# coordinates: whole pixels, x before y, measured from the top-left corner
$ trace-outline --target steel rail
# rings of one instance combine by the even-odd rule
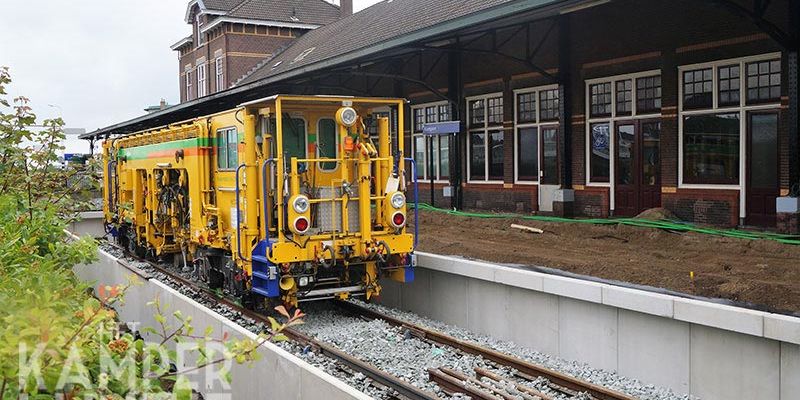
[[[457,349],[469,354],[477,355],[501,365],[512,368],[527,376],[536,377],[542,377],[559,386],[579,392],[585,392],[599,400],[636,400],[636,398],[626,394],[582,380],[560,372],[490,349],[414,324],[408,322],[347,301],[339,301],[335,303],[349,312],[369,318],[382,320],[391,325],[407,328],[413,334],[440,344]]]
[[[293,341],[306,345],[324,355],[342,362],[354,370],[362,373],[382,385],[392,389],[405,398],[411,400],[443,400],[436,395],[423,390],[381,370],[376,367],[342,351],[329,344],[312,338],[290,327],[282,332]],[[147,263],[152,268],[183,285],[199,291],[212,300],[228,307],[246,317],[269,326],[270,324],[268,317],[252,310],[247,309],[207,288],[199,285],[195,282],[148,260],[138,259],[138,261]],[[134,267],[127,264],[120,264],[130,269]],[[151,279],[151,276],[144,279]]]

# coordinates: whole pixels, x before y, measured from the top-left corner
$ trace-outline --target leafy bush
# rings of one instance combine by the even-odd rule
[[[278,309],[288,320],[284,325],[273,320],[272,333],[260,335],[257,340],[231,340],[227,337],[213,338],[210,329],[197,336],[190,320],[176,311],[171,315],[179,323],[174,327],[167,322],[167,306],[156,300],[151,303],[159,327],[145,329],[160,338],[160,342],[148,343],[132,333],[121,330],[113,307],[123,302],[125,292],[131,287],[98,287],[96,298],[90,285],[77,279],[71,270],[75,265],[91,263],[97,257],[97,245],[91,238],[67,240],[64,230],[81,205],[76,199],[76,188],[67,184],[71,178],[86,172],[85,167],[76,165],[60,166],[55,163],[64,137],[61,119],[44,121],[45,130],[30,130],[36,119],[25,98],[15,98],[13,107],[6,97],[5,86],[11,82],[7,67],[0,70],[0,399],[102,398],[107,399],[138,398],[169,398],[188,399],[192,392],[186,381],[174,367],[178,356],[172,345],[180,342],[185,350],[196,353],[197,363],[190,371],[232,361],[243,363],[256,359],[258,347],[267,341],[285,339],[280,333],[285,327],[300,323],[302,314],[298,312],[291,316],[283,309]],[[224,379],[231,380],[224,368],[221,373]]]

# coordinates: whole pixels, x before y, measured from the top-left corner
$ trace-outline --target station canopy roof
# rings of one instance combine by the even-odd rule
[[[263,61],[248,74],[241,78],[232,88],[127,121],[81,135],[83,139],[103,138],[112,135],[126,134],[169,124],[233,108],[245,102],[279,92],[269,88],[298,77],[359,61],[422,41],[445,37],[451,33],[475,27],[498,27],[520,18],[544,18],[597,3],[602,4],[610,0],[385,0],[357,13],[311,31],[297,39],[288,47],[271,58]]]

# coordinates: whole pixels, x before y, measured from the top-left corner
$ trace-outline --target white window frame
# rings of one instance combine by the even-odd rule
[[[187,101],[192,100],[192,88],[193,84],[192,71],[191,69],[187,69],[185,73],[186,93],[186,99]]]
[[[202,46],[204,42],[203,37],[204,33],[203,32],[201,18],[200,19],[201,15],[199,12],[196,16],[196,20],[197,40],[197,44],[196,48],[198,48]]]
[[[540,98],[540,92],[559,89],[557,84],[547,85],[514,90],[514,169],[514,183],[521,185],[538,185],[541,178],[541,132],[543,128],[550,128],[554,127],[558,129],[560,121],[556,120],[541,121]],[[537,177],[536,181],[524,180],[520,180],[519,175],[519,137],[520,129],[537,128],[537,139],[537,169],[536,173]],[[519,104],[518,99],[519,95],[533,93],[535,98],[535,112],[536,118],[535,122],[519,123],[518,119],[519,115]]]
[[[224,78],[224,74],[223,57],[220,56],[215,59],[216,84],[216,92],[219,92],[225,89]]]
[[[678,117],[679,183],[679,188],[719,189],[724,190],[739,189],[745,187],[746,169],[746,144],[747,112],[752,111],[780,109],[780,98],[774,102],[751,105],[747,105],[746,98],[746,64],[753,62],[775,59],[782,61],[781,52],[766,54],[687,65],[678,66],[678,109],[679,113]],[[731,113],[740,113],[740,165],[739,184],[735,185],[713,184],[691,184],[683,182],[683,120],[685,116]],[[683,110],[683,75],[685,71],[712,68],[712,108]],[[720,107],[718,103],[719,92],[718,87],[718,68],[738,63],[740,68],[740,105]]]
[[[466,103],[467,149],[466,164],[467,162],[467,183],[484,184],[503,184],[505,180],[489,180],[489,153],[488,138],[490,130],[488,108],[488,99],[493,98],[503,98],[503,92],[496,92],[477,96],[472,96],[465,99]],[[483,131],[486,142],[484,149],[484,179],[480,180],[472,180],[471,175],[471,133]],[[471,111],[469,103],[477,100],[484,100],[484,126],[481,128],[470,128],[471,120]],[[500,123],[499,128],[502,132],[505,132],[504,123]],[[503,107],[505,108],[505,99],[503,99],[504,103]],[[508,144],[504,143],[504,146]],[[494,124],[492,127],[495,128]]]
[[[678,188],[688,189],[740,190],[740,218],[746,217],[747,132],[747,116],[750,111],[773,110],[779,110],[781,106],[780,99],[774,102],[751,105],[747,105],[746,96],[747,91],[746,78],[746,63],[776,59],[782,62],[782,53],[774,52],[751,56],[684,65],[678,66]],[[684,117],[694,115],[724,114],[727,113],[739,113],[740,130],[740,142],[739,183],[735,185],[723,184],[698,184],[684,183],[683,171],[684,173],[683,134]],[[684,110],[683,105],[683,76],[685,71],[712,68],[712,108]],[[718,68],[738,63],[740,69],[739,106],[727,106],[719,107],[718,100],[719,95]]]
[[[203,97],[207,95],[207,72],[205,60],[197,65],[197,81],[198,85],[197,92],[197,97],[199,98]]]
[[[593,187],[602,187],[613,188],[615,183],[616,128],[619,121],[632,121],[646,119],[662,119],[662,111],[639,114],[637,110],[637,79],[655,76],[662,76],[662,108],[663,106],[663,75],[660,69],[625,74],[585,80],[585,113],[586,117],[585,132],[585,168],[586,186]],[[609,123],[609,182],[591,182],[591,142],[590,137],[592,124]],[[611,115],[603,117],[591,117],[591,85],[611,82]],[[617,105],[617,91],[616,82],[632,80],[631,107],[631,115],[617,115],[616,109]],[[611,190],[610,201],[610,209],[614,210],[614,199],[613,190]]]
[[[417,170],[422,172],[421,177],[417,180],[429,180],[428,169],[429,165],[427,144],[429,139],[421,132],[416,130],[415,111],[421,109],[424,111],[430,107],[436,107],[436,122],[444,122],[439,120],[439,107],[449,105],[449,101],[439,101],[414,105],[410,107],[411,125],[411,138],[412,154],[416,155],[416,139],[419,137],[425,137],[424,161],[422,165],[417,164]],[[441,144],[436,152],[432,152],[434,159],[434,183],[448,183],[450,179],[442,179],[440,168]],[[451,106],[450,112],[451,120],[453,111]],[[448,153],[453,150],[448,148]]]

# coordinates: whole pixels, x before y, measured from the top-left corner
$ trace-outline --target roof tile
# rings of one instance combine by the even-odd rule
[[[290,46],[271,60],[239,81],[236,85],[243,85],[337,56],[342,55],[454,19],[485,10],[514,0],[385,0],[370,7],[352,15],[311,31],[299,38]]]
[[[231,17],[297,23],[320,25],[325,25],[340,19],[340,11],[339,7],[322,0],[244,0],[229,12],[227,15]]]

